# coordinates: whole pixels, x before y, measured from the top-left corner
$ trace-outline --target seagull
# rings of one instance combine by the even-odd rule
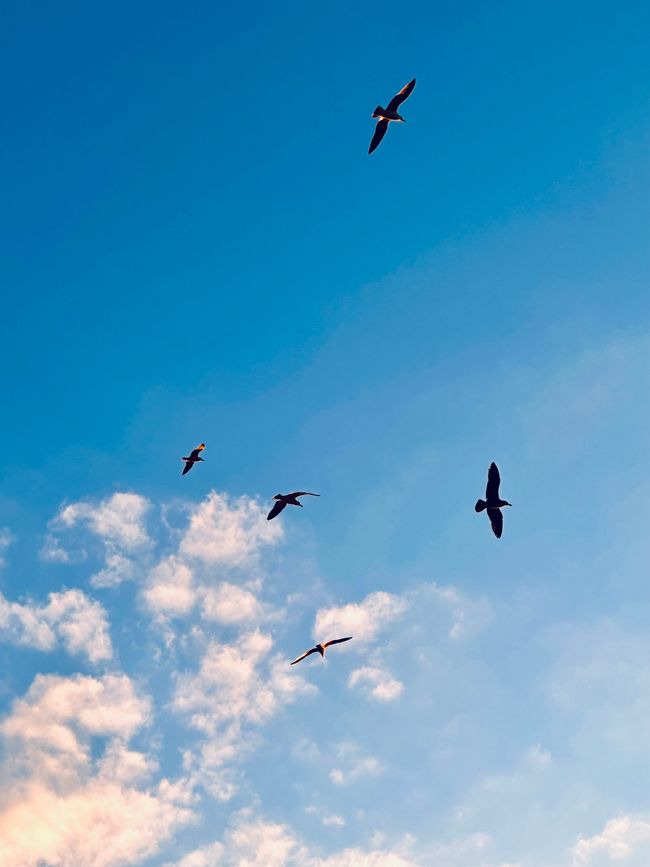
[[[325,649],[329,646],[346,642],[352,639],[352,636],[346,637],[329,641],[323,644],[318,644],[304,653],[289,664],[293,665],[305,659],[308,656],[316,652],[320,653],[321,657],[324,657]]]
[[[372,115],[372,118],[379,117],[372,140],[370,144],[368,154],[372,153],[379,145],[385,134],[390,121],[405,122],[403,117],[399,114],[397,110],[401,104],[409,97],[415,86],[416,80],[415,78],[404,86],[400,92],[391,99],[386,109],[378,105]]]
[[[486,500],[479,499],[476,503],[475,510],[477,513],[487,509],[487,513],[491,523],[492,529],[496,537],[500,538],[502,534],[503,524],[503,517],[500,509],[505,506],[511,506],[511,503],[499,498],[500,474],[496,464],[492,462],[488,471],[488,480],[486,490]]]
[[[313,496],[319,496],[321,494],[300,491],[284,495],[280,494],[274,496],[273,499],[277,501],[267,516],[267,520],[271,520],[281,513],[287,505],[290,505],[302,507],[302,505],[297,499],[298,497],[306,495]]]
[[[193,449],[189,456],[182,457],[181,460],[185,462],[185,466],[182,472],[182,476],[188,473],[196,462],[203,462],[204,459],[199,456],[200,452],[205,449],[205,444],[202,443],[194,449]]]

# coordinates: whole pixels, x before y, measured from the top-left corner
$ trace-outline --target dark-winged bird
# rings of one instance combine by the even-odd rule
[[[194,449],[193,449],[189,456],[182,457],[181,460],[185,462],[185,467],[183,468],[182,475],[187,474],[192,468],[196,462],[202,462],[204,459],[199,456],[200,452],[205,449],[205,444],[202,443]]]
[[[351,636],[339,639],[331,640],[322,644],[318,644],[304,653],[289,664],[293,665],[301,661],[311,654],[318,652],[323,658],[325,653],[326,648],[332,645],[338,644],[349,641],[353,638]]]
[[[297,499],[298,497],[306,495],[313,496],[321,496],[318,494],[307,492],[300,491],[284,495],[281,494],[275,495],[273,499],[277,501],[267,516],[267,520],[271,520],[281,513],[287,505],[290,505],[302,507],[302,505]]]
[[[405,122],[403,117],[399,114],[397,110],[400,106],[411,94],[415,86],[416,80],[414,79],[404,86],[400,92],[393,97],[385,109],[378,105],[371,116],[374,118],[379,118],[370,144],[368,154],[372,153],[379,145],[385,134],[391,121],[400,122]]]
[[[491,523],[492,529],[496,537],[500,538],[502,534],[503,524],[503,517],[500,509],[505,506],[511,506],[511,503],[499,498],[500,474],[496,464],[492,462],[488,471],[488,477],[485,500],[480,499],[476,502],[475,511],[480,512],[487,509],[487,513]]]

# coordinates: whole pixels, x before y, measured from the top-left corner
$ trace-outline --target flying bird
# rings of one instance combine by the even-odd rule
[[[352,639],[352,635],[351,637],[346,637],[329,641],[323,644],[318,644],[304,653],[289,664],[293,665],[301,661],[311,654],[318,652],[324,658],[325,650],[329,646],[346,642]]]
[[[182,472],[182,475],[187,474],[192,468],[196,462],[203,462],[203,458],[199,456],[200,452],[205,449],[205,444],[202,443],[194,449],[193,449],[189,456],[182,457],[181,460],[185,462],[185,466]]]
[[[281,513],[287,505],[290,505],[302,507],[302,505],[297,499],[298,497],[306,495],[313,496],[320,496],[319,494],[307,492],[300,491],[284,495],[280,494],[273,496],[273,499],[277,501],[267,516],[267,520],[271,520]]]
[[[487,513],[494,533],[497,538],[501,538],[503,526],[503,517],[500,509],[505,506],[511,506],[511,503],[499,498],[500,474],[496,464],[492,462],[488,471],[488,479],[486,489],[486,500],[479,499],[476,503],[475,510],[477,513],[487,509]]]
[[[372,153],[379,145],[385,134],[391,121],[401,122],[405,122],[403,117],[397,111],[400,106],[410,95],[415,87],[416,80],[415,78],[403,87],[401,91],[392,98],[385,109],[378,105],[372,115],[373,118],[379,118],[370,144],[368,154]]]

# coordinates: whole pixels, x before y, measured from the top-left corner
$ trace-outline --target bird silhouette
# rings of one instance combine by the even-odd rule
[[[475,503],[475,510],[477,513],[487,509],[487,513],[494,533],[497,538],[501,538],[503,526],[503,517],[500,509],[505,506],[511,506],[511,503],[499,498],[500,474],[496,464],[492,462],[488,471],[488,479],[486,489],[486,500],[480,499]]]
[[[291,662],[290,664],[293,665],[301,661],[311,654],[318,652],[323,658],[325,653],[326,648],[332,645],[339,644],[351,640],[353,636],[331,640],[325,643],[316,645]]]
[[[375,131],[369,147],[368,154],[372,153],[379,145],[385,134],[391,121],[401,122],[405,122],[403,117],[399,114],[397,110],[402,103],[409,97],[415,86],[416,80],[415,78],[403,87],[401,91],[392,98],[385,109],[378,105],[371,116],[379,118],[376,126]]]
[[[199,456],[200,452],[205,449],[205,444],[202,443],[194,449],[193,449],[189,456],[182,457],[181,460],[185,462],[185,467],[183,468],[182,475],[187,474],[192,468],[196,462],[203,462],[204,459]]]
[[[318,494],[309,492],[299,491],[284,495],[280,494],[274,496],[273,499],[277,501],[267,515],[267,520],[271,520],[281,513],[287,505],[290,505],[302,507],[302,505],[297,499],[298,497],[306,495],[313,496],[321,496]]]

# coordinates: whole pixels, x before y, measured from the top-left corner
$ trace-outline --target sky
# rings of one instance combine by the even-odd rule
[[[0,483],[0,863],[6,867],[646,867],[650,860],[650,588],[650,409],[650,80],[647,3],[558,3],[279,3],[4,3],[0,35],[0,75],[6,84],[0,123],[0,284],[2,288]],[[493,459],[501,468],[503,495],[510,503],[500,541],[474,509]],[[418,85],[378,150],[368,157],[373,112],[414,76]],[[300,489],[322,494],[268,522],[273,494]],[[347,635],[354,640],[292,667],[288,663],[315,642]],[[181,457],[201,441],[205,462],[181,479]]]

